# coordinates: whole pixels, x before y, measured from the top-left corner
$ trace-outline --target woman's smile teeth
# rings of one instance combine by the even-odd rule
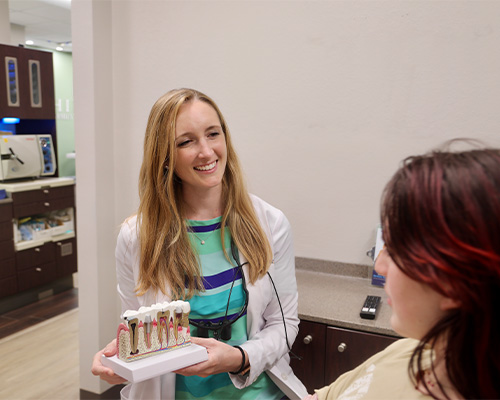
[[[211,163],[203,166],[194,167],[195,170],[202,171],[207,171],[213,169],[215,166],[217,161],[215,161]]]

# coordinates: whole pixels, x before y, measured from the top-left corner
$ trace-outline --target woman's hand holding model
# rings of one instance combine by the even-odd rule
[[[116,339],[112,340],[105,348],[94,355],[92,367],[91,371],[94,375],[99,376],[108,383],[113,385],[125,383],[126,381],[125,379],[115,374],[112,369],[109,368],[102,365],[101,360],[102,355],[109,357],[114,356],[117,352],[117,348]]]
[[[237,349],[222,342],[212,339],[192,337],[192,342],[206,348],[208,353],[208,360],[176,371],[177,374],[188,376],[198,376],[205,377],[225,372],[236,371],[240,368],[242,361],[242,357],[241,352]],[[248,360],[248,355],[246,355],[246,360]]]

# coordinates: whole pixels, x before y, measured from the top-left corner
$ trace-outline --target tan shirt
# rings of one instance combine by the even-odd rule
[[[406,400],[429,399],[430,397],[416,390],[410,379],[408,372],[409,360],[418,341],[413,339],[402,339],[395,342],[382,351],[373,356],[356,368],[342,375],[332,384],[316,391],[319,400],[357,400],[361,399],[368,400],[376,399],[391,400]]]

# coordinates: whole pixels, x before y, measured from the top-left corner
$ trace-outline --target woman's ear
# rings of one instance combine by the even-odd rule
[[[460,300],[453,299],[449,297],[445,297],[443,296],[441,300],[440,307],[442,311],[449,311],[455,309],[460,308],[461,304]]]

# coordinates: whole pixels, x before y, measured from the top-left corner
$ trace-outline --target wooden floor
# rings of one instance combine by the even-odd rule
[[[0,373],[2,384],[0,388],[0,399],[19,400],[51,399],[80,400],[79,379],[79,355],[77,289],[72,289],[10,312],[0,315],[0,328],[3,338],[0,339],[0,353],[2,357],[0,363]]]
[[[0,316],[0,339],[8,336],[39,323],[71,310],[78,307],[78,289],[74,288],[48,297],[39,301],[1,315]]]
[[[114,386],[102,394],[95,394],[80,389],[79,374],[78,289],[73,288],[20,308],[0,315],[0,352],[1,356],[0,365],[0,400],[104,400],[120,400],[120,391],[123,385]]]

